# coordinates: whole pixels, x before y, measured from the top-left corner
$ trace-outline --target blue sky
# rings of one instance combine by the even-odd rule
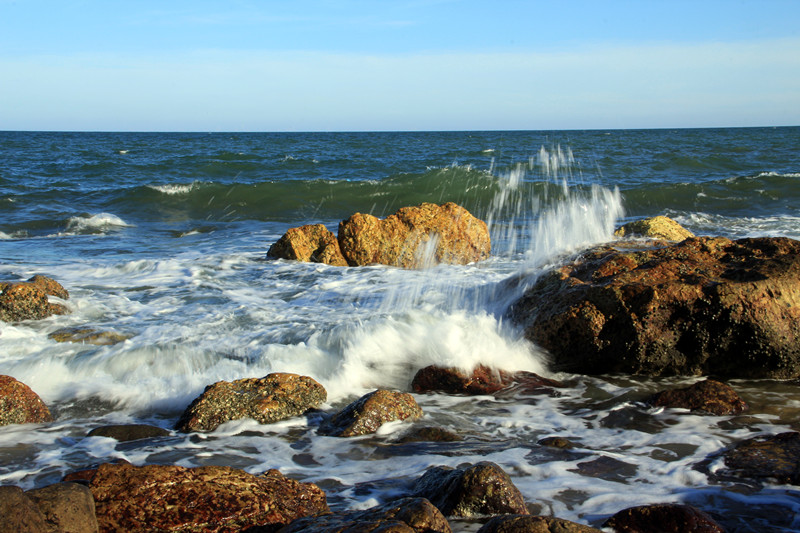
[[[794,0],[493,1],[451,0],[220,1],[0,0],[0,130],[273,131],[550,129],[799,125],[800,121],[800,1]]]

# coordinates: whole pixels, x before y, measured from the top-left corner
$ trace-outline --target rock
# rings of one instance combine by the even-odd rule
[[[698,412],[722,416],[740,414],[748,408],[746,402],[729,385],[714,380],[708,379],[684,388],[662,391],[645,400],[645,402],[654,407],[660,407],[683,408]]]
[[[69,299],[69,293],[62,285],[51,278],[41,275],[34,275],[33,277],[27,280],[27,282],[39,288],[45,292],[45,294],[54,296],[64,300]]]
[[[28,491],[27,495],[34,501],[42,512],[46,522],[53,530],[63,533],[96,533],[98,529],[94,500],[90,488],[76,483],[58,483],[42,488]]]
[[[410,495],[429,499],[445,516],[451,516],[468,518],[480,515],[511,514],[529,514],[522,495],[506,473],[497,464],[490,462],[481,462],[473,465],[456,469],[442,466],[430,468],[416,481]]]
[[[339,224],[338,239],[342,253],[351,266],[382,264],[407,268],[418,268],[440,263],[465,264],[489,258],[491,246],[487,224],[471,215],[466,209],[451,202],[441,205],[425,203],[415,207],[405,207],[382,220],[370,215],[357,213]]]
[[[423,427],[413,428],[396,441],[400,443],[419,442],[454,442],[463,440],[461,436],[440,427],[425,426]]]
[[[673,504],[659,504],[642,506],[626,509],[615,514],[603,524],[603,528],[611,528],[618,533],[725,533],[724,529],[705,513],[689,505]]]
[[[577,260],[541,276],[508,311],[512,320],[524,326],[527,338],[552,353],[554,370],[586,374],[621,373],[651,375],[717,375],[723,377],[790,379],[800,375],[800,241],[785,238],[727,239],[726,238],[690,238],[675,244],[634,251],[620,251],[609,245],[593,249]]]
[[[319,434],[341,437],[349,437],[375,433],[381,425],[387,422],[401,420],[414,420],[420,418],[423,412],[411,394],[380,389],[368,394],[353,402],[337,413],[325,424],[320,427]]]
[[[324,492],[312,483],[303,483],[287,478],[274,469],[262,475],[253,475],[231,467],[211,466],[190,468],[168,465],[150,465],[138,467],[127,464],[102,464],[91,477],[89,487],[94,497],[100,532],[135,531],[172,531],[237,532],[252,526],[271,526],[275,529],[301,517],[329,511]]]
[[[675,221],[665,216],[656,216],[635,221],[628,223],[617,229],[613,234],[618,237],[636,236],[673,241],[682,241],[687,238],[694,237],[693,233],[683,227]]]
[[[58,342],[69,342],[89,344],[101,346],[104,345],[113,345],[127,340],[131,336],[111,331],[103,331],[88,327],[70,327],[56,330],[48,335],[49,338]]]
[[[311,262],[323,263],[335,266],[347,266],[347,262],[340,250],[337,237],[322,224],[314,224],[290,229],[275,243],[269,249],[267,253],[268,257]]]
[[[221,381],[207,387],[203,393],[190,404],[176,425],[176,429],[183,432],[200,431],[212,431],[224,422],[250,417],[263,425],[301,415],[310,409],[320,406],[327,398],[327,394],[323,386],[309,377],[286,373],[273,373],[261,378],[253,378],[237,380],[232,382]]]
[[[42,512],[33,500],[27,496],[21,488],[14,486],[0,486],[0,533],[50,533],[51,531]]]
[[[103,437],[112,438],[118,441],[123,442],[135,440],[171,436],[168,430],[155,426],[140,424],[127,424],[125,425],[119,425],[103,426],[92,429],[87,436],[90,437]]]
[[[571,449],[576,446],[568,439],[561,437],[555,436],[551,436],[539,440],[537,444],[548,447],[562,449]]]
[[[450,533],[451,529],[448,522],[438,509],[424,498],[405,498],[362,511],[356,511],[302,518],[281,529],[281,533],[312,533],[374,532],[389,533],[413,532],[422,533]]]
[[[442,392],[450,394],[483,395],[492,394],[516,385],[523,392],[552,392],[550,387],[561,387],[560,382],[539,376],[531,372],[518,372],[514,373],[493,369],[483,365],[478,365],[470,373],[458,368],[431,365],[419,370],[415,375],[412,381],[412,387],[415,392]]]
[[[49,302],[48,294],[66,299],[70,296],[62,286],[52,279],[37,275],[26,282],[0,282],[0,321],[15,322],[25,320],[37,320],[49,317],[54,314],[64,314],[68,312],[63,305]]]
[[[49,410],[40,397],[27,386],[10,376],[0,375],[0,426],[12,424],[37,423],[49,422],[53,419]]]
[[[757,437],[740,442],[731,449],[723,453],[725,469],[724,473],[755,480],[774,480],[779,483],[800,485],[800,432],[786,432],[780,434]]]
[[[504,515],[495,517],[490,520],[479,529],[477,533],[601,533],[601,530],[566,520],[553,517],[525,515]]]

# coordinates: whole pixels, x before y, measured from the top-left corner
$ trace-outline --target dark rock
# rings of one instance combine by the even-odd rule
[[[98,529],[98,523],[96,518],[94,501],[90,488],[76,483],[58,483],[42,488],[28,491],[27,495],[35,502],[44,515],[46,523],[55,531],[65,533],[96,533]]]
[[[452,432],[439,427],[425,426],[423,427],[413,428],[401,437],[398,442],[402,443],[413,442],[452,442],[461,441],[462,437]]]
[[[92,429],[88,434],[89,437],[105,437],[112,438],[121,442],[169,436],[170,432],[168,430],[155,426],[140,424],[128,424],[124,425],[119,425],[103,426]]]
[[[377,390],[362,397],[335,414],[327,423],[320,427],[319,434],[341,437],[348,437],[375,433],[381,425],[387,422],[399,420],[414,420],[420,418],[423,414],[421,409],[411,394],[385,390]]]
[[[618,533],[725,533],[724,529],[705,513],[689,505],[673,504],[662,504],[660,505],[649,505],[630,508],[616,513],[603,524],[603,528],[611,528]]]
[[[684,408],[699,412],[708,413],[715,415],[730,415],[739,414],[747,409],[747,405],[735,391],[728,385],[714,380],[708,379],[684,388],[662,391],[645,400],[645,402],[654,407]]]
[[[689,238],[677,244],[664,243],[644,250],[622,251],[608,245],[593,249],[572,263],[542,275],[508,311],[514,321],[524,326],[526,337],[552,354],[556,370],[586,374],[622,373],[652,375],[714,375],[729,377],[789,379],[800,376],[800,270],[800,241],[784,238],[764,238],[732,240],[720,238]]]
[[[12,424],[37,423],[49,422],[53,419],[49,410],[40,397],[27,386],[10,376],[0,375],[0,426]]]
[[[106,345],[113,345],[125,341],[132,336],[110,331],[105,331],[99,330],[89,327],[70,327],[59,329],[49,334],[48,338],[55,340],[57,342],[69,342],[89,344],[101,346]]]
[[[397,533],[406,532],[429,533],[450,533],[451,529],[448,522],[439,510],[427,500],[423,498],[405,498],[365,510],[301,518],[279,531],[283,533],[349,533],[364,532]]]
[[[68,310],[62,305],[49,302],[48,294],[64,299],[68,298],[68,293],[62,286],[52,279],[37,275],[26,282],[0,282],[0,321],[11,322],[26,320],[37,320],[49,317],[54,314],[65,314]]]
[[[537,442],[539,445],[544,446],[555,448],[564,449],[569,449],[574,448],[574,444],[569,440],[562,437],[553,436],[551,437],[547,437],[542,439]]]
[[[578,473],[584,476],[598,478],[622,483],[636,475],[638,469],[636,465],[632,464],[607,456],[601,456],[589,461],[578,463],[575,469],[568,469],[568,471]]]
[[[658,216],[634,221],[626,224],[619,228],[614,232],[615,236],[621,237],[634,236],[673,241],[682,241],[687,238],[694,237],[695,235],[675,221],[665,216]]]
[[[0,486],[0,533],[52,533],[42,512],[33,500],[27,496],[21,488],[13,486]]]
[[[176,425],[176,429],[183,432],[200,431],[212,431],[224,422],[245,418],[251,418],[263,424],[270,423],[301,415],[310,409],[320,406],[327,399],[327,394],[323,386],[309,377],[286,373],[273,373],[261,378],[242,379],[231,382],[221,381],[207,387],[203,393],[190,404]]]
[[[780,434],[757,437],[740,442],[731,449],[723,453],[725,466],[728,474],[756,480],[774,480],[781,483],[800,485],[800,432],[786,432]]]
[[[275,243],[268,249],[267,256],[273,258],[280,258],[308,262],[324,263],[335,266],[347,266],[347,262],[341,252],[337,237],[322,224],[306,225],[296,228],[291,228]]]
[[[382,264],[407,268],[418,268],[440,263],[465,264],[482,260],[489,257],[491,247],[488,229],[485,223],[472,215],[465,209],[453,203],[447,203],[440,206],[432,203],[424,203],[418,206],[403,208],[382,220],[370,215],[357,213],[339,224],[338,239],[342,253],[351,266]]]
[[[561,387],[560,382],[539,376],[531,372],[517,372],[513,373],[501,370],[493,369],[484,365],[478,365],[470,373],[458,368],[432,365],[421,369],[416,373],[412,381],[412,387],[415,392],[442,392],[450,394],[483,395],[493,394],[507,388],[513,387],[521,392],[551,392],[551,387]]]
[[[477,533],[599,533],[602,531],[591,527],[566,520],[552,517],[525,515],[506,515],[494,517],[490,520],[479,529]]]
[[[129,464],[103,464],[94,472],[89,485],[95,501],[98,524],[101,532],[133,531],[196,531],[234,533],[253,526],[270,526],[275,529],[301,517],[329,511],[324,493],[314,484],[297,482],[273,470],[261,475],[254,475],[228,467],[211,466],[194,468],[161,465],[133,466]]]
[[[430,468],[415,482],[412,491],[413,496],[427,498],[446,516],[463,517],[467,518],[479,515],[510,514],[529,514],[523,497],[506,472],[495,463],[481,462],[473,465],[456,469],[441,466]]]

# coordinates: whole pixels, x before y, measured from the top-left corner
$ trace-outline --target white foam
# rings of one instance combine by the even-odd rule
[[[171,195],[177,195],[186,194],[192,191],[197,187],[197,183],[195,182],[188,184],[174,184],[152,185],[148,185],[148,187],[164,194]]]
[[[66,229],[58,235],[71,235],[93,233],[104,233],[110,230],[132,226],[114,214],[106,213],[99,213],[99,214],[79,216],[72,217],[68,220]]]

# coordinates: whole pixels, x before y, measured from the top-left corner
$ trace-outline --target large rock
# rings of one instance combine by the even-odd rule
[[[614,232],[615,236],[622,237],[634,236],[673,241],[681,241],[687,238],[694,237],[695,235],[675,221],[665,216],[657,216],[634,221],[623,225]]]
[[[509,514],[529,514],[523,497],[506,472],[495,463],[481,462],[474,465],[456,469],[442,466],[430,468],[416,481],[412,489],[412,496],[426,498],[432,502],[445,516],[463,517],[467,518],[482,515]]]
[[[713,374],[723,377],[771,378],[784,379],[800,376],[800,241],[784,238],[761,238],[732,241],[725,238],[690,238],[672,246],[667,243],[644,250],[624,251],[609,245],[593,249],[575,261],[541,276],[508,311],[514,321],[524,326],[527,338],[551,352],[556,370],[587,374],[624,373],[651,375],[692,375]]]
[[[52,422],[52,417],[48,408],[38,395],[26,385],[10,376],[0,375],[0,426],[12,424],[35,423]]]
[[[601,530],[577,523],[555,517],[524,515],[505,515],[495,517],[490,520],[479,529],[477,533],[601,533]]]
[[[14,486],[0,486],[0,533],[50,533],[51,529],[47,523],[44,515],[36,504],[21,488]]]
[[[132,441],[142,439],[148,439],[166,437],[170,435],[169,431],[160,427],[142,424],[124,424],[120,425],[113,425],[96,427],[88,433],[87,437],[105,437],[114,439],[121,442]]]
[[[419,370],[414,376],[411,386],[415,392],[442,392],[450,394],[481,395],[489,395],[513,387],[515,392],[531,393],[540,392],[553,393],[552,388],[564,386],[557,381],[542,377],[534,373],[521,371],[513,373],[488,367],[484,365],[479,365],[473,368],[470,373],[458,368],[430,365]]]
[[[672,389],[658,392],[644,401],[654,407],[683,408],[702,413],[708,413],[719,416],[740,414],[748,408],[747,404],[736,392],[733,388],[726,384],[715,380],[708,379],[684,388]]]
[[[151,465],[138,467],[128,464],[103,464],[90,475],[89,487],[94,497],[100,532],[141,531],[173,531],[238,532],[252,526],[270,526],[275,529],[301,517],[329,511],[324,492],[315,485],[289,479],[274,469],[262,475],[253,475],[230,467],[212,466],[194,468],[166,465]]]
[[[451,202],[441,205],[425,203],[415,207],[405,207],[382,220],[367,214],[357,213],[339,224],[338,239],[342,253],[350,265],[356,266],[382,264],[407,268],[418,268],[440,263],[465,264],[489,258],[491,247],[487,225],[463,208]]]
[[[618,533],[725,533],[725,529],[716,522],[707,514],[689,505],[675,504],[657,504],[629,508],[615,514],[603,524],[603,528],[609,528]]]
[[[451,529],[446,519],[438,509],[424,498],[405,498],[365,510],[323,515],[298,519],[285,528],[281,529],[280,533],[336,533],[353,532],[410,533],[450,533]]]
[[[58,483],[38,489],[28,491],[27,495],[34,501],[42,512],[46,522],[53,530],[62,533],[98,533],[98,527],[93,496],[89,488],[77,483]]]
[[[288,373],[273,373],[261,378],[253,378],[237,380],[232,382],[221,381],[207,387],[203,393],[190,404],[176,425],[176,429],[183,432],[200,431],[212,431],[224,422],[245,418],[251,418],[263,424],[270,423],[301,415],[310,409],[318,407],[327,399],[327,394],[323,386],[311,378]]]
[[[48,295],[52,295],[66,300],[69,296],[68,292],[57,282],[44,276],[37,275],[25,282],[0,282],[0,321],[13,322],[32,319],[36,320],[46,318],[54,314],[64,314],[68,311],[63,305],[49,302]]]
[[[774,435],[757,437],[740,442],[727,451],[723,453],[725,468],[719,472],[755,480],[764,481],[770,480],[787,484],[800,485],[800,432],[786,432]]]
[[[423,412],[411,394],[381,389],[370,393],[353,402],[337,413],[325,424],[320,427],[319,434],[341,437],[349,437],[375,433],[385,422],[405,420],[414,420],[420,418]]]
[[[305,262],[313,262],[329,264],[335,266],[347,266],[347,262],[340,250],[337,237],[322,224],[314,224],[289,229],[279,240],[270,247],[267,253],[267,257],[295,260]]]

